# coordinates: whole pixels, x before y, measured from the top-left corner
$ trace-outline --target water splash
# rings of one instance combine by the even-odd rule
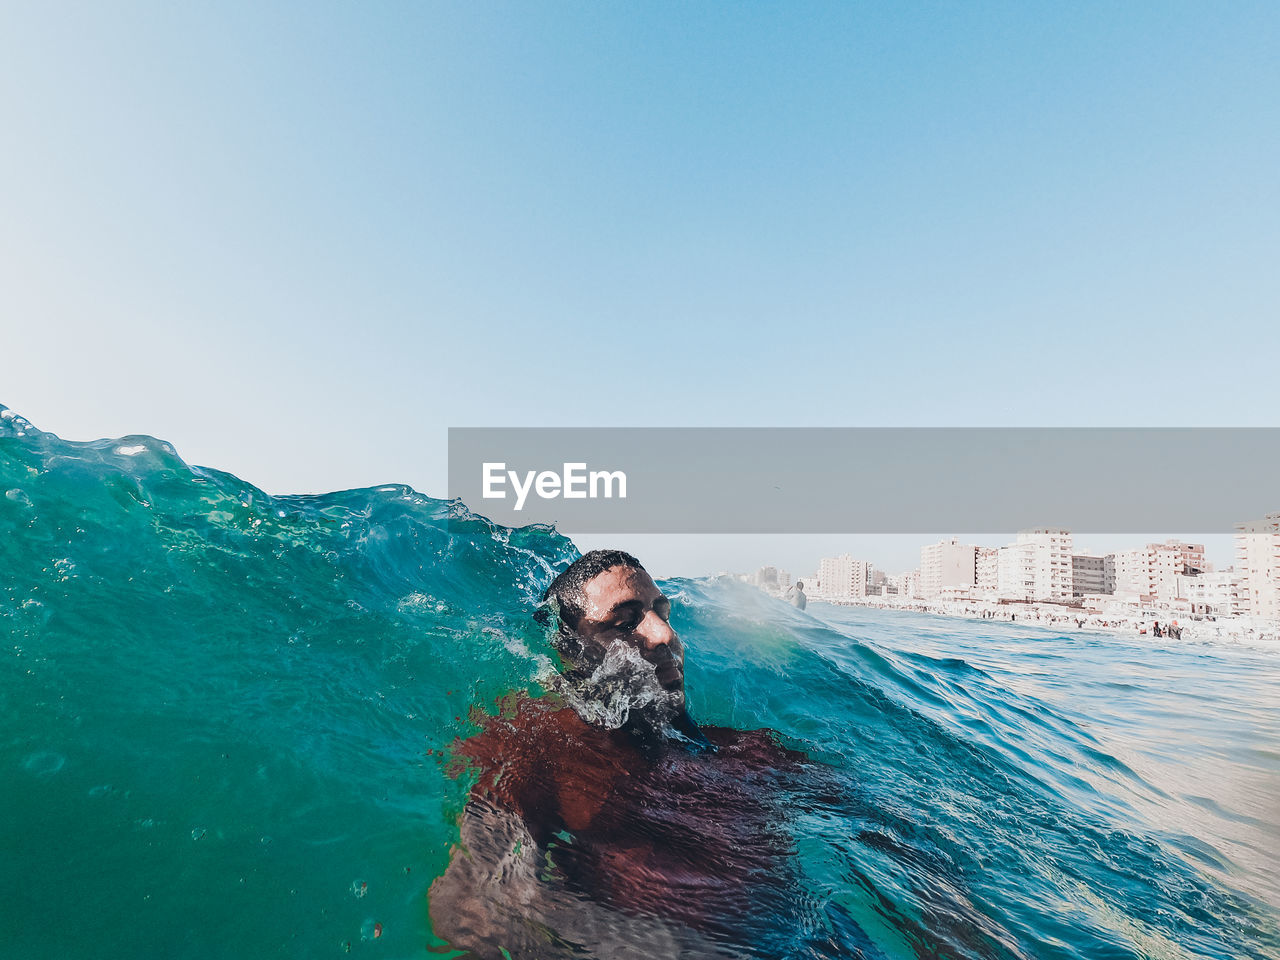
[[[643,658],[636,649],[617,640],[607,647],[601,660],[585,678],[568,683],[546,661],[538,678],[543,684],[561,695],[584,721],[611,730],[621,729],[631,718],[642,714],[650,716],[660,723],[675,717],[684,706],[684,694],[665,689],[659,682],[655,666]]]

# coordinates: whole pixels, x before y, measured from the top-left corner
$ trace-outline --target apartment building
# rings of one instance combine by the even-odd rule
[[[867,585],[871,564],[866,561],[853,559],[849,553],[838,557],[824,558],[820,561],[818,575],[822,596],[834,599],[864,597],[867,593]]]
[[[1085,554],[1073,554],[1071,559],[1072,565],[1072,595],[1076,597],[1088,595],[1106,594],[1110,592],[1107,588],[1107,557]]]
[[[1149,544],[1142,548],[1115,554],[1116,572],[1115,592],[1146,600],[1167,601],[1181,598],[1180,579],[1202,575],[1211,569],[1205,558],[1203,544],[1192,544],[1170,539],[1163,544]]]
[[[998,548],[978,547],[975,552],[975,594],[993,597],[997,595],[998,589],[998,562],[999,552]]]
[[[1240,594],[1240,583],[1234,569],[1183,577],[1179,584],[1179,596],[1189,602],[1191,613],[1217,616],[1237,616],[1246,612]]]
[[[1071,599],[1073,590],[1072,569],[1073,540],[1069,530],[1047,527],[1020,531],[1014,544],[999,548],[997,559],[997,596],[1006,599],[1064,601]]]
[[[1239,579],[1239,599],[1244,612],[1253,616],[1280,620],[1280,513],[1270,513],[1260,520],[1243,522],[1236,525],[1235,543],[1236,553],[1235,571]]]
[[[975,584],[975,572],[976,546],[961,544],[955,537],[921,548],[921,562],[919,567],[921,596],[928,599],[936,598],[949,588],[972,588]]]

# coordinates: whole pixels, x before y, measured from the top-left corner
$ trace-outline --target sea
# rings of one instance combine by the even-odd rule
[[[482,728],[512,696],[543,697],[555,658],[535,610],[549,580],[579,554],[572,541],[549,527],[508,528],[400,484],[308,496],[271,496],[227,472],[187,464],[170,444],[142,435],[84,443],[65,441],[0,406],[0,956],[16,958],[450,957],[431,925],[429,892],[454,855],[473,773],[455,762],[455,747]],[[1064,960],[1280,957],[1280,653],[1261,649],[811,603],[803,612],[733,579],[662,579],[687,655],[688,708],[702,725],[761,731],[807,758],[814,783],[773,799],[785,890],[775,916],[722,920],[715,938],[726,955],[746,957],[1009,958]]]

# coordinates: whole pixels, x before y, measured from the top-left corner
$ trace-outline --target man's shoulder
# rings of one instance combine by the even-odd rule
[[[467,752],[467,748],[488,743],[506,746],[533,738],[571,738],[580,734],[587,725],[562,698],[553,694],[534,696],[524,692],[509,694],[495,701],[496,712],[491,713],[478,709],[472,711],[471,720],[481,729],[477,732],[456,744],[454,748]]]
[[[804,752],[792,749],[784,745],[780,733],[771,729],[738,730],[732,728],[712,726],[701,726],[701,731],[712,744],[716,746],[721,755],[735,758],[747,763],[763,765],[794,765],[808,762],[809,758]]]

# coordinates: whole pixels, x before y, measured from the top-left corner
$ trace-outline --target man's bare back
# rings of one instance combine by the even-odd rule
[[[631,729],[608,730],[589,724],[555,698],[521,701],[511,716],[493,718],[481,733],[456,746],[457,759],[481,771],[464,812],[462,842],[449,869],[432,889],[432,917],[438,937],[482,955],[549,956],[558,940],[599,955],[622,956],[633,946],[647,957],[655,937],[667,943],[672,956],[733,956],[730,944],[754,918],[778,909],[786,887],[788,843],[780,811],[770,804],[783,780],[796,774],[805,762],[803,755],[780,746],[768,732],[703,728],[707,746],[692,750],[678,743],[659,743]]]

